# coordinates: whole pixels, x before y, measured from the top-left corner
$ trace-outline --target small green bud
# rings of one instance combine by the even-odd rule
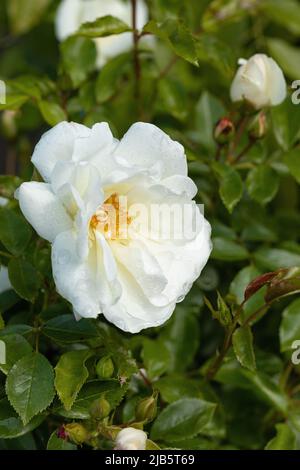
[[[109,403],[105,398],[101,397],[100,399],[94,401],[92,404],[90,411],[91,416],[96,419],[100,419],[100,420],[105,418],[109,415],[111,408]]]
[[[109,356],[105,356],[99,360],[96,366],[96,372],[99,378],[107,379],[111,377],[112,377],[114,370],[114,365],[112,360]]]
[[[81,444],[85,442],[89,437],[89,433],[83,425],[79,423],[71,423],[66,425],[65,425],[64,429],[65,429],[66,434],[73,442],[77,444]]]
[[[266,114],[263,110],[254,116],[250,122],[248,128],[248,134],[251,139],[253,139],[257,140],[261,139],[267,134],[268,130],[268,123]]]
[[[221,145],[225,145],[227,143],[231,141],[234,136],[235,132],[235,127],[233,123],[229,118],[225,117],[221,119],[220,119],[216,125],[215,127],[214,134],[214,138],[217,143]]]
[[[157,413],[157,394],[154,395],[143,399],[137,404],[136,409],[136,417],[138,421],[146,421],[144,420],[152,421],[155,417]]]

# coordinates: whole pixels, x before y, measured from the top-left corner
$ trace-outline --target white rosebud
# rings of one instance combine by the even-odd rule
[[[143,431],[130,427],[129,427],[120,431],[117,436],[115,443],[116,445],[115,450],[145,450],[146,448],[147,434]]]
[[[100,17],[110,15],[118,18],[130,26],[132,23],[132,9],[130,1],[118,0],[62,0],[57,11],[55,23],[56,35],[59,41],[63,41],[77,31],[83,23],[94,21]],[[95,39],[97,51],[97,65],[99,69],[111,58],[130,49],[133,43],[133,35],[129,32]],[[148,20],[148,11],[144,0],[137,1],[137,29],[141,30]]]
[[[284,101],[287,93],[286,86],[286,82],[282,71],[275,61],[264,54],[256,54],[247,61],[243,59],[239,60],[240,67],[237,72],[231,87],[231,98],[233,102],[245,100],[251,104],[256,109],[260,109],[267,106],[275,106]]]
[[[120,141],[114,138],[107,123],[95,124],[91,129],[80,124],[62,122],[46,133],[37,145],[32,158],[33,163],[46,182],[24,182],[16,193],[22,212],[38,233],[52,244],[52,268],[57,291],[73,305],[74,314],[77,319],[84,317],[95,318],[102,313],[108,321],[125,331],[136,333],[143,329],[161,325],[171,316],[177,303],[182,300],[200,274],[208,259],[211,251],[211,228],[193,199],[198,189],[187,174],[187,162],[184,148],[154,125],[140,122],[133,124]]]

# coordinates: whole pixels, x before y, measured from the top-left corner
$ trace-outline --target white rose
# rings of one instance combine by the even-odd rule
[[[146,328],[161,325],[171,316],[177,302],[183,299],[207,262],[211,249],[210,226],[192,199],[198,190],[187,174],[187,162],[182,144],[173,141],[155,125],[143,123],[135,123],[120,141],[114,138],[107,123],[95,124],[91,130],[81,124],[62,122],[46,133],[35,148],[32,161],[46,182],[23,182],[16,194],[22,211],[39,235],[52,243],[52,265],[54,278],[58,292],[72,304],[76,318],[85,317],[95,318],[102,312],[106,319],[125,331],[134,333]],[[161,208],[167,211],[174,206],[180,215],[170,222],[168,214],[160,220],[157,216]],[[114,222],[109,208],[113,210],[123,223],[116,226],[114,231],[102,221]],[[149,221],[144,209],[154,213],[154,217]],[[119,203],[126,198],[127,208]],[[179,219],[184,209],[184,223]]]
[[[132,9],[130,1],[125,2],[121,0],[62,0],[57,11],[55,25],[57,39],[63,41],[77,31],[84,22],[94,21],[101,16],[111,15],[123,20],[127,25],[132,25]],[[97,65],[99,69],[111,58],[130,49],[133,43],[133,37],[132,33],[123,33],[121,34],[95,39],[95,43],[97,48]],[[148,10],[143,0],[138,0],[137,5],[137,29],[141,30],[148,20]]]
[[[116,445],[115,450],[145,450],[146,448],[147,434],[143,431],[130,427],[123,429],[118,433],[115,443]]]
[[[233,102],[245,100],[252,104],[257,109],[269,106],[275,106],[284,101],[287,92],[286,87],[286,82],[282,71],[274,60],[268,57],[264,54],[256,54],[248,60],[240,59],[239,62],[240,66],[234,79],[231,88],[231,98]]]

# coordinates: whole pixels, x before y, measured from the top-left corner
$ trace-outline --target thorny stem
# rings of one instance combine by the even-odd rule
[[[244,305],[247,302],[244,300],[238,309],[235,315],[233,324],[231,326],[226,332],[222,348],[220,352],[215,359],[209,368],[206,374],[206,378],[209,380],[213,379],[221,366],[225,356],[232,344],[232,338],[233,334],[237,327],[241,313],[242,313]],[[270,307],[271,303],[266,303],[261,307],[257,310],[242,323],[242,327],[246,326],[250,323],[262,312]]]
[[[142,370],[139,370],[139,373],[146,385],[152,389],[152,385],[151,381],[148,378],[143,372]]]

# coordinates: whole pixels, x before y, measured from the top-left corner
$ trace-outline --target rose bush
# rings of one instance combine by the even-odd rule
[[[189,450],[300,449],[299,376],[300,305],[299,182],[300,107],[295,96],[299,72],[298,48],[300,7],[298,0],[202,0],[113,0],[27,0],[0,1],[0,90],[6,90],[0,101],[0,449],[54,450],[107,449],[131,450],[168,448]]]

